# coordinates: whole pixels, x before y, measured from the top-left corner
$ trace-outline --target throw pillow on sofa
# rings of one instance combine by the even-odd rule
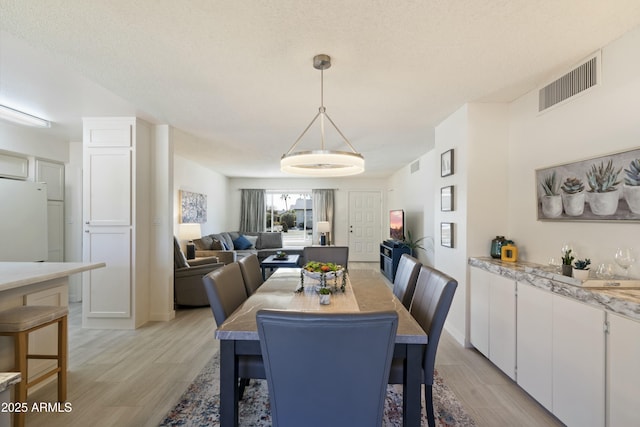
[[[246,250],[251,248],[252,247],[252,243],[245,236],[241,235],[239,237],[234,240],[233,241],[234,248],[238,250]]]
[[[213,238],[210,236],[203,236],[198,239],[194,239],[193,242],[197,250],[207,250],[211,249]]]
[[[283,247],[282,238],[282,234],[278,232],[265,232],[260,234],[260,238],[259,249],[274,249]]]
[[[258,239],[258,236],[257,235],[253,236],[249,235],[243,235],[245,238],[251,242],[251,248],[256,248],[256,244]]]

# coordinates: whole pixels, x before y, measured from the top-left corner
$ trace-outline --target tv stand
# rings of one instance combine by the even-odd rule
[[[411,254],[411,249],[401,241],[391,240],[386,240],[380,244],[380,268],[381,272],[389,281],[394,282],[397,268],[402,254]]]

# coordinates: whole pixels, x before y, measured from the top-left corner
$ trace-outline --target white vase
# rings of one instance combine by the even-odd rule
[[[578,216],[582,215],[584,211],[585,201],[586,200],[584,191],[580,191],[582,192],[572,194],[562,193],[562,200],[565,214],[569,216]]]
[[[573,277],[579,280],[584,281],[588,280],[589,275],[589,271],[588,269],[584,270],[582,270],[574,268],[573,271]]]
[[[616,190],[602,193],[592,192],[589,195],[589,203],[591,211],[596,215],[602,216],[613,215],[617,211],[620,192],[617,188]]]
[[[542,208],[542,212],[544,216],[548,218],[552,218],[559,217],[562,213],[562,200],[560,195],[546,196],[547,195],[541,197]]]
[[[631,212],[636,214],[640,214],[640,186],[630,186],[626,184],[623,187],[624,198]]]
[[[320,304],[321,304],[325,305],[330,304],[330,299],[331,295],[329,294],[320,294],[319,296]]]

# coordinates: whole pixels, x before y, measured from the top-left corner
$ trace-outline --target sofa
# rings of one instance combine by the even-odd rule
[[[278,232],[245,232],[232,231],[211,234],[192,241],[196,247],[196,257],[201,257],[216,256],[222,263],[226,264],[237,261],[240,258],[253,254],[257,255],[259,261],[261,262],[269,256],[274,255],[279,251],[283,251],[289,254],[296,254],[301,256],[300,260],[302,261],[303,247],[284,247],[282,240],[282,233]]]

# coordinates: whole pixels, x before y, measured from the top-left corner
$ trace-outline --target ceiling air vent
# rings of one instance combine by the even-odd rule
[[[551,107],[563,102],[584,91],[598,84],[600,77],[600,52],[587,60],[576,68],[539,90],[539,112],[544,111]]]
[[[412,163],[411,162],[410,169],[410,173],[412,173],[412,174],[416,172],[420,169],[420,165],[419,160]]]

